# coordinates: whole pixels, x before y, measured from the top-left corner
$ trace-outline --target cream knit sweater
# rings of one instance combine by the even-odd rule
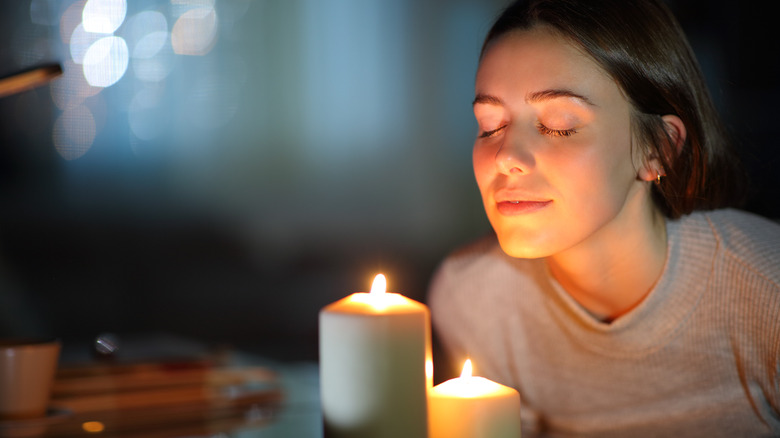
[[[667,224],[669,245],[665,269],[654,290],[633,311],[608,324],[595,319],[567,295],[549,273],[543,260],[514,259],[504,254],[493,236],[479,241],[449,256],[435,275],[429,295],[434,330],[452,361],[459,363],[470,356],[478,374],[520,390],[524,438],[538,434],[558,436],[587,436],[732,437],[780,436],[780,226],[768,220],[736,210],[698,212]]]

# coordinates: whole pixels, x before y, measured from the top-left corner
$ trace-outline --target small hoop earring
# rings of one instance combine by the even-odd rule
[[[658,170],[657,173],[656,184],[660,185],[663,176]]]

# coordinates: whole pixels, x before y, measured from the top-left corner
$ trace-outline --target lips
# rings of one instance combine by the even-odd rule
[[[552,204],[553,199],[535,190],[523,187],[502,186],[504,187],[497,187],[492,196],[498,211],[501,215],[508,216],[513,216],[531,213],[541,210]]]
[[[543,209],[552,203],[551,199],[544,201],[507,201],[497,202],[497,211],[503,215],[511,216],[531,213]]]

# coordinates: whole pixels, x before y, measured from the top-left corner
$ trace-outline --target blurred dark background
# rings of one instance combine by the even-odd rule
[[[0,78],[43,63],[61,63],[65,74],[51,84],[0,99],[0,336],[53,335],[65,340],[86,339],[104,331],[124,336],[146,333],[168,333],[257,351],[279,359],[317,359],[317,314],[323,306],[356,291],[367,290],[376,272],[387,274],[388,288],[423,302],[431,273],[447,251],[489,230],[471,173],[471,143],[476,130],[470,106],[478,47],[503,0],[284,0],[135,0],[131,2],[86,1],[30,0],[0,3]],[[670,2],[683,24],[702,65],[720,111],[736,139],[754,184],[746,210],[780,219],[779,189],[774,170],[780,165],[774,132],[780,118],[778,40],[769,14],[750,4],[721,1]]]

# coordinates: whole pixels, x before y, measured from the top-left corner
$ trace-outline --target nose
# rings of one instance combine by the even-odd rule
[[[526,174],[532,170],[534,163],[534,159],[528,147],[520,139],[507,136],[502,144],[497,151],[495,157],[497,170],[501,173],[508,175],[513,175]]]

